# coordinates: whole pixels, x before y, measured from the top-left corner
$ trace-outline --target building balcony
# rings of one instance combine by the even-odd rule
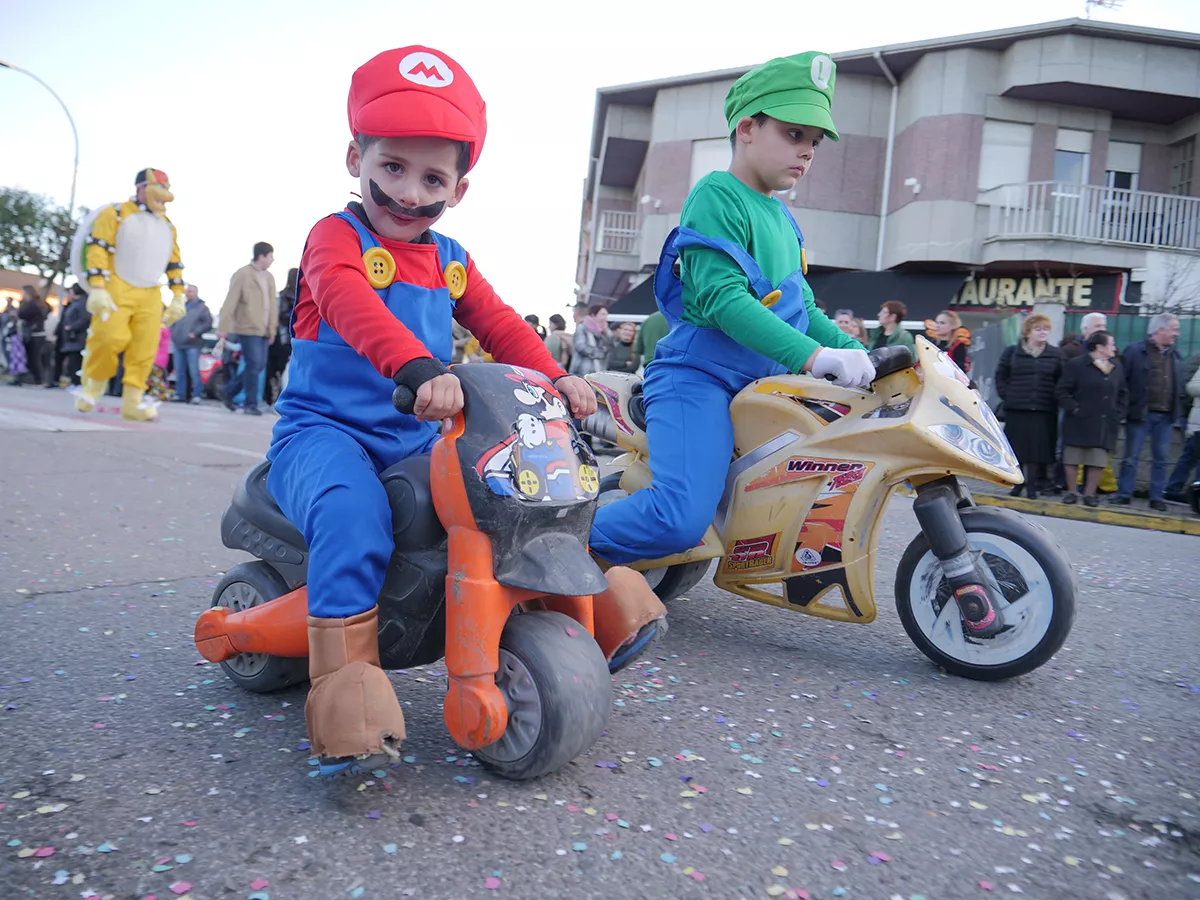
[[[1058,182],[1001,185],[981,195],[980,204],[989,207],[984,245],[994,242],[1065,242],[1133,248],[1200,252],[1200,198]]]
[[[621,254],[636,255],[639,251],[638,213],[630,211],[607,210],[600,213],[598,252],[604,254]]]

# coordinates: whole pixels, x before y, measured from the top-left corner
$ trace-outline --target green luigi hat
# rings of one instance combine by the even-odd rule
[[[773,59],[741,76],[730,89],[725,100],[724,110],[731,133],[741,118],[762,113],[789,124],[812,126],[822,128],[830,139],[836,141],[840,138],[830,115],[837,67],[829,54],[811,51],[801,54]]]

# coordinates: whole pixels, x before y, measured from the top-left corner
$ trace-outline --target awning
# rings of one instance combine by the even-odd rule
[[[831,319],[839,308],[852,309],[858,318],[875,319],[882,303],[891,300],[901,301],[907,308],[907,320],[934,319],[939,312],[952,305],[968,275],[960,272],[942,273],[910,273],[886,271],[852,271],[845,272],[811,273],[806,277],[815,295],[823,304]]]
[[[653,276],[649,275],[646,279],[608,306],[609,315],[638,315],[647,316],[655,312],[657,308],[653,290]]]

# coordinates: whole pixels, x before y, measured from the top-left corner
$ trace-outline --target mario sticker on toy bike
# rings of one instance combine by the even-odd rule
[[[599,491],[599,470],[594,456],[571,427],[565,402],[550,382],[541,373],[511,366],[512,372],[504,376],[513,382],[514,414],[513,433],[503,441],[484,452],[475,467],[493,493],[504,496],[515,495],[531,501],[575,501],[593,499]]]

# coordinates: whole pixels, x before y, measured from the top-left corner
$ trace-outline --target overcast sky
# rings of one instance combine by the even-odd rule
[[[276,247],[275,276],[281,287],[288,268],[297,264],[307,232],[320,217],[341,208],[357,185],[344,168],[347,90],[353,69],[384,49],[418,42],[444,51],[465,66],[488,104],[488,139],[464,203],[444,217],[437,228],[461,241],[500,294],[519,311],[546,316],[572,303],[584,176],[597,87],[744,65],[810,49],[833,52],[1081,16],[1084,0],[1010,0],[1006,3],[754,0],[597,0],[591,3],[454,0],[333,3],[328,0],[164,2],[160,0],[0,0],[0,58],[35,72],[60,94],[76,120],[81,148],[77,203],[91,207],[128,197],[135,171],[150,165],[167,171],[178,199],[168,210],[178,228],[185,273],[216,311],[234,269],[248,261],[253,242],[266,239]],[[65,204],[69,194],[73,146],[66,117],[41,86],[24,76],[0,68],[0,184],[42,192]],[[1200,31],[1199,0],[1128,0],[1120,11],[1097,10],[1093,18],[1186,31]],[[821,178],[819,160],[809,177]]]

